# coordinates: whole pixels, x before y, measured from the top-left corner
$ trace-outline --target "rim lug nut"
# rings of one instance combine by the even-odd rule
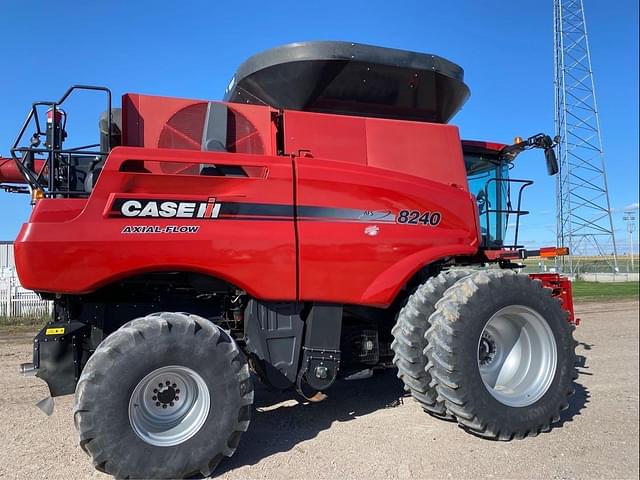
[[[179,398],[177,395],[175,398],[175,401],[178,401],[179,399]]]
[[[170,381],[167,381],[165,382],[166,386],[170,386],[171,385]]]
[[[157,389],[153,389],[153,393],[158,393],[158,390]]]
[[[158,384],[159,388],[162,388],[164,386],[162,385],[164,384],[160,383]]]
[[[170,405],[172,408],[174,406],[174,402],[170,402],[169,406]]]
[[[180,392],[179,388],[178,390],[177,388],[175,391],[176,394],[179,394]]]
[[[157,400],[157,396],[153,396],[152,399],[152,400],[156,401],[154,400]]]
[[[174,388],[175,389],[177,385],[174,383],[172,384],[172,388]]]
[[[167,404],[163,404],[162,407],[164,409],[168,408],[167,407]]]
[[[161,405],[160,402],[156,402],[156,406],[160,406]]]

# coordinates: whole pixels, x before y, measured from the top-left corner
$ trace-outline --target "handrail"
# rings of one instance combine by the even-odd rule
[[[112,114],[112,95],[110,89],[101,86],[83,85],[71,85],[57,102],[49,101],[37,101],[33,103],[10,151],[19,171],[28,185],[30,191],[37,189],[41,190],[48,196],[62,195],[67,196],[76,196],[86,192],[72,191],[68,185],[66,190],[57,188],[57,181],[55,175],[63,161],[63,157],[67,157],[67,163],[73,157],[98,156],[107,156],[111,149],[111,142],[112,128],[111,124]],[[55,133],[60,127],[63,131],[66,125],[66,114],[61,126],[57,113],[66,100],[77,90],[105,92],[106,98],[106,103],[109,126],[107,138],[106,151],[90,150],[101,145],[100,143],[65,149],[56,146],[55,142],[40,149],[41,137],[46,135],[46,131],[42,131],[38,107],[48,107],[51,111],[51,128]],[[30,146],[19,146],[32,120],[35,125],[35,131],[30,140]],[[34,154],[45,154],[47,158],[38,172],[33,169]],[[45,170],[48,174],[45,179]]]
[[[516,210],[511,208],[511,191],[508,187],[506,197],[507,209],[502,208],[496,209],[487,208],[484,212],[486,218],[487,232],[489,236],[491,229],[490,214],[506,214],[507,229],[510,214],[516,215],[516,222],[513,245],[501,245],[502,248],[512,249],[521,248],[518,244],[519,227],[520,217],[529,213],[529,211],[523,210],[521,208],[523,190],[534,183],[530,180],[505,178],[491,178],[485,183],[484,194],[489,199],[489,187],[492,182],[496,183],[497,196],[502,194],[502,189],[501,182],[508,185],[512,183],[521,184],[518,193],[518,197]],[[505,241],[502,237],[500,240]],[[496,234],[501,233],[496,231]]]

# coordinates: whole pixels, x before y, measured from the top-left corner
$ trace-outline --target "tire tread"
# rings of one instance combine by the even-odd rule
[[[425,334],[429,327],[429,318],[442,294],[455,282],[471,273],[470,270],[456,269],[443,272],[436,276],[431,278],[417,289],[409,298],[405,306],[398,315],[396,324],[391,331],[394,337],[391,347],[395,353],[393,361],[398,369],[398,376],[404,383],[405,387],[420,404],[425,411],[439,418],[452,419],[438,393],[432,384],[432,379],[426,368],[427,360],[425,353],[427,346]]]
[[[234,371],[241,388],[241,395],[237,418],[233,430],[222,452],[217,453],[213,458],[204,459],[201,465],[196,472],[184,472],[185,476],[200,472],[206,476],[210,475],[222,458],[232,456],[237,448],[242,433],[246,432],[249,426],[254,395],[248,364],[236,343],[225,331],[204,318],[186,313],[159,312],[128,322],[110,335],[100,344],[85,366],[76,387],[76,396],[73,411],[74,423],[79,435],[81,449],[90,456],[93,464],[98,470],[119,477],[129,477],[129,472],[119,472],[116,466],[108,459],[108,451],[95,436],[93,425],[93,410],[95,391],[87,388],[87,384],[96,381],[107,373],[104,370],[112,358],[123,355],[139,345],[140,341],[151,341],[155,337],[163,335],[203,335],[209,337],[219,348],[226,350],[225,355]]]
[[[551,290],[543,287],[541,282],[531,280],[527,275],[519,275],[507,270],[486,270],[477,272],[458,281],[449,288],[437,303],[434,313],[430,316],[430,326],[426,334],[428,345],[425,351],[428,358],[427,371],[438,394],[446,408],[463,428],[478,436],[505,441],[535,436],[551,429],[551,425],[560,419],[560,411],[568,405],[568,400],[571,395],[571,388],[566,392],[565,399],[557,408],[553,417],[532,428],[512,431],[499,430],[493,423],[481,421],[470,400],[473,393],[460,387],[466,382],[462,374],[456,366],[458,363],[455,338],[464,334],[464,323],[459,318],[460,309],[476,295],[488,296],[499,289],[522,287],[530,289],[530,294],[552,296]],[[573,368],[572,379],[577,378],[577,371]]]

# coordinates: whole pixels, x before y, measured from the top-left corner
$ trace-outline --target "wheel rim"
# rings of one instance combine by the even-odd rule
[[[525,306],[513,305],[501,309],[492,316],[486,324],[478,343],[478,365],[483,382],[492,396],[505,405],[513,407],[526,407],[536,402],[546,393],[554,378],[557,364],[557,354],[555,338],[547,322],[539,313]]]
[[[172,365],[156,369],[144,377],[136,386],[130,398],[129,407],[129,420],[134,431],[144,442],[157,446],[172,446],[185,442],[199,431],[205,422],[210,408],[210,396],[208,388],[202,377],[193,370],[185,367]]]

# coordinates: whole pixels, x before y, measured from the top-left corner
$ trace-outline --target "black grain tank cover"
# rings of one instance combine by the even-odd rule
[[[269,105],[274,108],[441,123],[447,123],[467,100],[471,92],[463,80],[464,72],[462,68],[443,58],[434,55],[346,42],[315,41],[289,44],[271,49],[251,57],[240,66],[226,89],[224,100],[230,102]]]

